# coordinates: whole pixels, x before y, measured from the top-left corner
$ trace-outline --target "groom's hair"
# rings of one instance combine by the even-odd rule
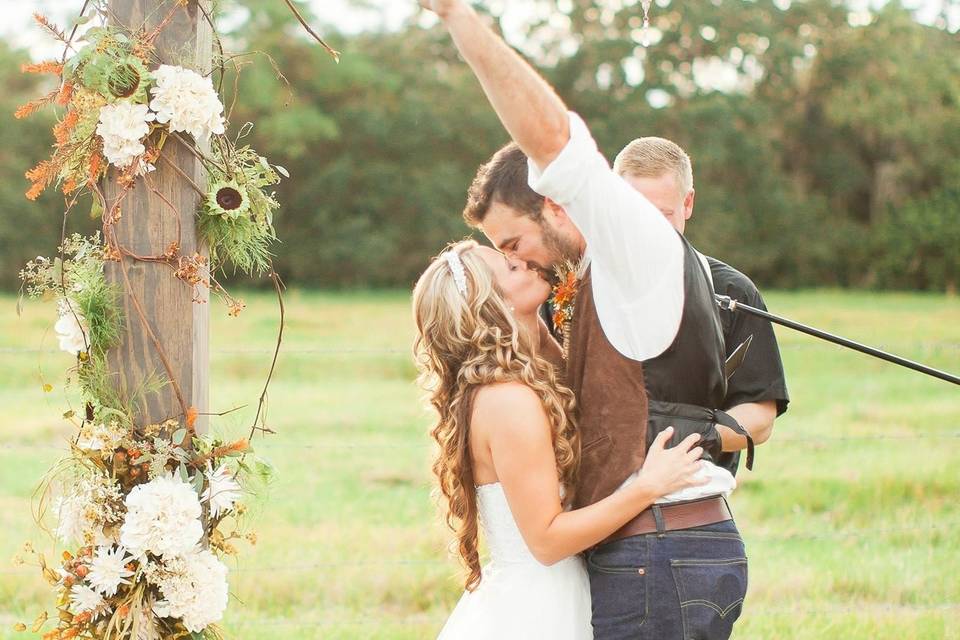
[[[518,214],[526,215],[536,221],[541,220],[544,201],[544,197],[532,190],[528,183],[527,157],[515,143],[511,142],[496,152],[488,162],[480,167],[468,191],[467,201],[463,213],[464,220],[471,226],[477,227],[481,226],[492,204],[499,203],[514,209]]]

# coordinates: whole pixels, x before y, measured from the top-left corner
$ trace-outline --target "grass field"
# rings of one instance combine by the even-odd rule
[[[290,291],[287,334],[270,398],[269,423],[279,434],[254,444],[277,467],[277,478],[268,497],[257,504],[259,544],[244,550],[231,571],[233,600],[223,625],[231,638],[348,638],[421,639],[434,637],[461,591],[456,564],[445,555],[446,534],[437,522],[430,498],[428,415],[421,407],[409,351],[412,334],[407,293],[333,294]],[[755,472],[743,471],[732,501],[750,556],[750,586],[745,611],[734,638],[834,639],[960,639],[960,388],[784,330],[778,330],[792,397],[790,411],[778,422],[772,440],[758,449]],[[17,620],[29,621],[54,598],[35,571],[8,563],[27,539],[46,551],[54,547],[32,521],[30,497],[42,475],[63,452],[69,431],[60,417],[69,399],[62,382],[70,357],[55,351],[51,305],[29,304],[17,319],[12,295],[0,297],[0,615],[0,639],[27,637],[11,630]],[[960,371],[960,299],[939,296],[832,292],[769,294],[772,310],[954,372]],[[248,401],[252,406],[218,420],[214,428],[245,435],[274,340],[276,314],[268,294],[250,294],[246,313],[235,319],[213,305],[211,410],[220,411]],[[50,394],[42,391],[44,380],[55,387]]]

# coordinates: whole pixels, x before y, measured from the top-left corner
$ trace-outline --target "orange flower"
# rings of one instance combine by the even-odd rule
[[[57,99],[57,103],[61,105],[67,105],[70,101],[73,95],[74,88],[73,84],[69,82],[65,82],[60,89]]]
[[[21,71],[24,73],[49,73],[57,75],[61,74],[63,70],[63,64],[53,61],[45,61],[40,63],[26,63],[21,65]]]
[[[561,328],[566,324],[567,317],[564,311],[559,309],[553,314],[553,322],[556,327]]]
[[[92,185],[98,180],[103,158],[99,151],[95,151],[90,157],[88,175],[88,182]]]
[[[26,193],[26,197],[30,200],[36,200],[46,187],[56,176],[57,168],[51,161],[47,160],[41,162],[32,169],[25,173],[25,177],[33,183],[31,187]]]
[[[44,105],[38,101],[32,101],[19,107],[14,113],[14,117],[17,119],[23,119],[34,113]]]
[[[38,198],[45,188],[45,186],[39,183],[34,183],[31,187],[25,194],[26,198],[29,200],[34,201]]]
[[[53,130],[56,142],[61,145],[68,142],[70,134],[75,127],[79,120],[79,114],[74,110],[70,110],[60,122],[55,125]]]
[[[88,622],[92,619],[92,612],[86,611],[75,615],[72,621],[75,624],[84,624]]]
[[[54,101],[59,93],[59,88],[46,95],[36,100],[30,102],[19,107],[14,113],[14,117],[17,119],[21,119],[25,118]]]
[[[188,428],[193,429],[195,423],[198,415],[198,410],[194,405],[188,408],[186,415],[186,424]]]

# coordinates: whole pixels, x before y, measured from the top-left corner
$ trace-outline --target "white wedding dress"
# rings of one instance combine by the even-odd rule
[[[582,559],[578,556],[569,557],[551,566],[544,566],[537,561],[527,547],[512,515],[501,484],[494,483],[477,487],[477,500],[479,516],[491,554],[491,562],[482,569],[482,579],[476,591],[465,592],[440,633],[438,640],[592,640],[590,587],[587,573]]]

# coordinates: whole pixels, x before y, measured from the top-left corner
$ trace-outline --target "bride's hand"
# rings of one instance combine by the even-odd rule
[[[643,466],[637,479],[637,484],[644,486],[659,497],[688,487],[706,484],[709,479],[696,477],[703,464],[700,459],[703,453],[703,448],[696,445],[700,438],[699,434],[692,434],[674,447],[666,448],[667,443],[674,433],[673,427],[668,427],[658,434],[647,451]]]

